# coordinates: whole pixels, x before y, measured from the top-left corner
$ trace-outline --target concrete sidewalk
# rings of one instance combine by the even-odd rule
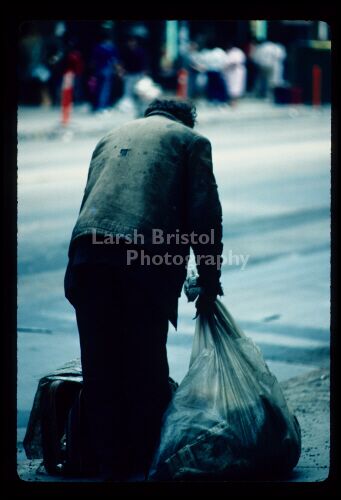
[[[117,127],[135,117],[131,109],[122,110],[117,107],[101,112],[93,113],[87,104],[74,107],[68,126],[61,126],[61,110],[57,108],[31,107],[18,107],[18,140],[50,139],[63,138],[67,140],[77,137],[83,137],[104,134],[111,128]],[[271,102],[248,98],[244,98],[237,106],[232,108],[226,105],[216,106],[203,101],[197,103],[198,125],[222,122],[231,124],[239,121],[252,120],[282,119],[284,117],[288,118],[319,113],[330,112],[330,106],[324,106],[317,108],[304,105],[276,105]]]
[[[326,480],[329,474],[330,450],[330,378],[329,365],[325,366],[298,377],[293,378],[286,381],[281,384],[288,402],[298,419],[301,427],[302,435],[302,448],[301,457],[297,466],[293,472],[293,478],[289,481],[300,482],[313,482]]]
[[[290,407],[295,413],[300,423],[302,432],[302,450],[301,457],[297,466],[290,477],[284,482],[315,482],[324,481],[329,475],[330,424],[329,400],[330,392],[330,385],[329,366],[327,365],[300,376],[287,380],[281,384]],[[46,474],[40,460],[23,460],[18,462],[18,475],[23,481],[36,482],[99,482],[94,479],[63,479],[57,476],[50,476]],[[18,443],[18,449],[22,448],[22,443]]]

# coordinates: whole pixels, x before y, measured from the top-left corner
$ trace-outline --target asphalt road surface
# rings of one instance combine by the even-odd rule
[[[309,371],[327,362],[329,357],[330,270],[330,111],[327,107],[319,111],[297,108],[290,113],[284,112],[266,118],[247,115],[234,119],[205,120],[204,111],[198,129],[212,141],[214,167],[224,214],[224,263],[222,278],[225,295],[222,300],[243,329],[260,347],[272,371],[282,381]],[[39,378],[79,354],[78,336],[73,308],[64,298],[63,283],[69,240],[79,210],[92,151],[101,135],[95,132],[91,135],[49,139],[44,137],[19,141],[18,156],[18,414],[19,439],[24,432]],[[171,376],[180,382],[187,371],[194,329],[194,306],[180,299],[178,332],[169,329],[168,351]]]

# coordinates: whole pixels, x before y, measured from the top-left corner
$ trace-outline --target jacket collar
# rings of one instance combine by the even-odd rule
[[[164,116],[174,121],[176,121],[182,124],[183,124],[183,122],[170,113],[162,110],[156,110],[151,112],[145,117],[147,118],[154,115],[159,115]]]

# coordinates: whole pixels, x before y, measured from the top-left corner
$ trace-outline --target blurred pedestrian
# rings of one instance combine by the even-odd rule
[[[188,96],[191,100],[197,97],[199,92],[198,83],[198,76],[203,72],[205,72],[205,67],[200,63],[200,59],[199,44],[195,41],[190,41],[188,45],[188,49],[183,56],[183,64],[184,68],[188,71]]]
[[[19,76],[22,83],[25,88],[28,95],[40,105],[49,107],[52,103],[48,85],[51,75],[51,73],[47,65],[46,56],[46,47],[45,42],[35,22],[30,22],[25,24],[24,29],[24,34],[19,42],[19,56],[22,65]]]
[[[189,103],[176,100],[155,100],[146,109],[144,118],[132,121],[108,133],[97,145],[92,156],[87,182],[78,218],[72,234],[69,251],[69,261],[65,277],[65,295],[75,307],[80,340],[83,380],[84,414],[89,438],[93,445],[103,480],[125,480],[132,474],[147,473],[159,438],[162,416],[171,398],[166,346],[169,320],[177,327],[177,305],[184,280],[191,245],[198,259],[199,284],[204,290],[196,309],[212,307],[217,295],[223,295],[220,283],[222,242],[222,213],[212,165],[210,140],[193,130],[196,115],[195,108]],[[189,234],[211,236],[190,243]],[[188,237],[182,244],[172,243],[176,234]],[[164,243],[154,236],[155,230],[164,237]]]
[[[129,35],[124,46],[121,51],[121,73],[123,80],[123,95],[120,102],[121,109],[134,109],[136,116],[141,116],[141,102],[137,93],[136,92],[136,86],[141,79],[147,74],[148,66],[148,61],[147,52],[143,45],[140,37],[136,35]]]
[[[207,86],[206,90],[207,94],[207,99],[214,104],[225,104],[229,102],[228,90],[224,76],[224,69],[227,63],[227,54],[222,48],[210,43],[207,47],[200,52],[199,63],[205,68],[207,77]]]
[[[154,82],[151,78],[146,75],[139,80],[136,84],[134,88],[135,100],[135,104],[136,118],[142,117],[145,109],[148,104],[153,100],[161,96],[162,92],[161,87]]]
[[[106,25],[102,25],[101,34],[101,38],[100,42],[96,44],[93,50],[91,59],[92,61],[93,72],[90,83],[93,94],[93,111],[103,111],[110,107],[112,103],[112,89],[114,77],[119,61],[119,54],[117,49],[113,42],[111,28]]]
[[[257,97],[265,98],[269,98],[273,96],[273,91],[275,87],[283,85],[284,82],[283,77],[284,61],[286,57],[286,48],[281,44],[269,40],[258,43],[253,52],[252,57],[258,68],[255,85],[255,93]]]
[[[74,76],[73,100],[76,104],[81,102],[83,98],[83,79],[82,81],[85,66],[83,56],[81,52],[78,48],[78,40],[73,36],[68,39],[65,52],[64,73],[71,70]]]
[[[61,99],[61,89],[63,77],[65,70],[66,41],[67,33],[66,26],[63,21],[59,21],[55,24],[54,31],[46,39],[46,53],[47,65],[51,74],[48,84],[51,97],[54,105],[60,105]]]
[[[231,41],[227,46],[226,52],[227,58],[226,58],[224,74],[228,91],[228,94],[230,98],[230,103],[233,107],[239,98],[243,96],[245,92],[246,82],[246,57],[243,51],[234,45]]]
[[[246,91],[249,95],[254,93],[255,82],[258,69],[256,64],[253,58],[253,54],[255,49],[257,45],[257,38],[251,35],[249,41],[245,43],[244,47],[244,51],[246,56],[246,80],[247,78],[246,85]]]

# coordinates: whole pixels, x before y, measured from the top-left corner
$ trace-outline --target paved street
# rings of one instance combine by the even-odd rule
[[[315,110],[305,106],[294,108],[274,107],[269,104],[245,101],[238,108],[217,110],[202,106],[198,111],[198,130],[212,141],[214,167],[224,214],[224,264],[222,278],[225,295],[222,300],[243,329],[260,347],[270,368],[282,382],[327,365],[329,360],[330,264],[330,108]],[[91,155],[95,145],[106,128],[114,127],[131,117],[119,113],[98,117],[88,117],[84,110],[76,111],[69,135],[59,134],[57,112],[22,108],[19,112],[18,179],[18,416],[18,439],[22,439],[39,378],[65,362],[79,355],[78,335],[73,309],[63,296],[63,282],[69,239],[79,210]],[[178,333],[170,327],[168,345],[171,376],[179,382],[187,371],[194,328],[194,307],[182,297],[180,302]],[[329,439],[327,422],[322,430]]]

